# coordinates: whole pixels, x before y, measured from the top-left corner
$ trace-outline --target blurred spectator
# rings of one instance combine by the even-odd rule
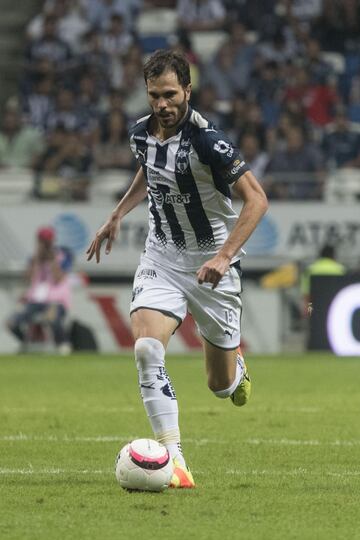
[[[263,37],[272,34],[277,24],[278,18],[276,11],[278,0],[224,0],[224,4],[226,8],[228,20],[238,20],[243,22],[249,29],[258,33]]]
[[[346,267],[337,260],[335,246],[326,243],[321,249],[316,260],[305,268],[300,277],[300,288],[304,305],[303,311],[304,315],[309,314],[309,309],[313,306],[308,302],[311,302],[310,290],[311,288],[311,277],[316,276],[330,275],[341,276],[346,274]]]
[[[359,70],[359,74],[355,75],[352,79],[350,86],[349,99],[349,106],[348,113],[349,119],[353,122],[360,123],[360,68]],[[360,67],[360,57],[359,59],[359,69]]]
[[[325,131],[322,144],[325,158],[329,168],[337,167],[341,168],[346,167],[360,167],[360,125],[353,124],[348,120],[345,108],[339,107],[332,124],[328,125]]]
[[[315,36],[319,39],[322,49],[327,51],[348,52],[358,49],[360,38],[360,6],[358,0],[348,0],[344,1],[336,0],[322,0],[322,12],[314,23],[312,31]]]
[[[7,321],[8,328],[21,343],[21,351],[25,353],[30,331],[30,326],[41,318],[42,324],[47,324],[51,329],[55,343],[60,353],[65,354],[70,352],[65,325],[65,319],[71,302],[71,290],[69,274],[72,264],[72,257],[68,250],[55,247],[55,231],[49,227],[42,227],[37,232],[35,253],[30,260],[26,273],[26,281],[30,284],[25,294],[23,305]]]
[[[296,66],[295,69],[294,79],[285,90],[284,101],[285,105],[291,102],[300,105],[307,119],[315,126],[322,127],[331,122],[334,115],[335,107],[339,99],[335,87],[324,84],[315,83],[311,83],[309,74],[305,67],[300,66]]]
[[[226,12],[221,0],[177,0],[177,10],[180,28],[186,29],[188,31],[205,31],[221,29],[224,25],[226,16]]]
[[[172,35],[166,35],[166,29],[159,28],[158,32],[171,47],[181,50],[190,62],[193,89],[192,104],[217,126],[227,130],[235,143],[244,145],[248,154],[275,157],[288,151],[290,133],[294,126],[311,135],[312,143],[305,143],[307,159],[316,154],[323,148],[328,166],[344,167],[341,162],[357,164],[357,156],[349,160],[345,156],[355,155],[357,125],[360,121],[360,2],[356,0],[204,0],[44,0],[42,12],[27,26],[26,76],[22,82],[21,95],[23,118],[28,125],[36,127],[50,135],[49,146],[57,139],[67,139],[70,132],[77,131],[84,149],[93,148],[96,141],[96,159],[101,169],[108,163],[116,167],[127,161],[127,152],[123,147],[117,160],[115,144],[123,145],[122,125],[148,113],[146,92],[142,72],[145,52],[142,48],[147,36],[136,35],[150,10],[149,20],[156,20],[157,8],[172,9],[177,15],[177,26]],[[210,62],[205,64],[196,32],[218,30],[213,36],[221,42]],[[304,197],[304,193],[282,189],[286,184],[277,182],[273,197]],[[340,100],[347,106],[349,122],[344,127],[335,113]],[[328,63],[324,51],[340,52]],[[142,9],[147,13],[137,29],[136,21]],[[317,167],[310,177],[318,177]],[[192,46],[192,37],[198,48]]]
[[[21,120],[19,112],[15,109],[7,108],[3,115],[2,128],[0,132],[0,168],[11,167],[33,167],[44,146],[43,138],[40,131],[33,127],[24,125]]]
[[[241,97],[238,96],[237,100],[233,104],[233,112],[232,123],[229,127],[232,139],[238,145],[244,134],[251,134],[255,136],[259,142],[261,148],[264,148],[266,139],[266,129],[263,121],[261,109],[257,103],[248,101],[242,104]],[[245,108],[242,110],[243,104]]]
[[[57,18],[52,15],[47,15],[44,19],[42,36],[29,44],[25,53],[25,67],[30,76],[37,74],[50,74],[63,72],[70,67],[69,63],[72,56],[69,45],[57,36]]]
[[[113,12],[110,18],[109,28],[101,35],[101,42],[102,48],[106,54],[112,57],[120,58],[126,55],[133,40],[133,38],[129,31],[126,30],[122,16]]]
[[[78,130],[85,131],[88,126],[87,123],[89,119],[82,116],[80,111],[76,105],[75,92],[69,88],[60,88],[56,98],[56,106],[54,111],[48,116],[47,129],[51,131],[62,125],[67,131]]]
[[[81,0],[81,4],[84,10],[86,18],[93,28],[105,30],[109,27],[110,19],[113,14],[121,15],[124,19],[126,27],[129,31],[133,29],[136,17],[140,11],[143,1],[141,0]]]
[[[216,110],[216,94],[214,88],[211,86],[202,86],[199,93],[197,102],[196,109],[210,121],[218,128],[222,129],[224,122],[224,117],[221,113]]]
[[[134,169],[134,158],[129,145],[127,125],[125,116],[122,112],[114,110],[103,118],[98,130],[97,141],[95,148],[95,161],[98,168],[103,169],[109,168],[116,169]]]
[[[215,58],[206,64],[203,71],[201,81],[202,86],[211,85],[215,90],[217,99],[231,102],[234,96],[241,88],[239,82],[238,73],[235,68],[235,53],[230,43],[228,42],[223,44],[217,52]]]
[[[274,62],[279,64],[283,64],[291,60],[298,51],[296,42],[293,38],[292,34],[286,34],[284,28],[278,28],[271,37],[272,38],[260,43],[257,49],[258,62]]]
[[[266,152],[262,151],[260,147],[259,141],[255,135],[249,133],[245,133],[241,139],[240,144],[240,149],[243,157],[246,162],[257,179],[261,182],[263,181],[264,175],[267,165],[269,161],[269,157]]]
[[[269,127],[275,126],[277,124],[281,110],[281,105],[283,93],[284,82],[280,75],[279,65],[273,61],[269,61],[260,65],[259,70],[254,71],[249,90],[251,96],[261,107],[265,125]]]
[[[36,166],[37,174],[35,181],[35,195],[40,198],[53,197],[68,200],[84,201],[88,199],[90,182],[92,173],[93,158],[89,148],[87,147],[78,131],[66,131],[63,126],[58,125],[54,131],[50,136],[48,145],[44,152],[40,157]]]
[[[255,45],[248,43],[247,34],[247,30],[244,24],[238,21],[233,21],[229,26],[229,37],[227,42],[231,47],[234,56],[233,67],[237,74],[237,89],[244,90],[247,88],[253,66],[255,54]]]
[[[197,94],[199,90],[200,82],[200,65],[201,63],[199,58],[193,49],[190,37],[188,32],[183,30],[179,30],[172,40],[170,40],[172,49],[177,50],[185,55],[189,63],[190,69],[190,75],[192,83],[192,101],[197,100]]]
[[[310,22],[320,16],[322,8],[322,4],[323,0],[282,0],[282,1],[286,8],[289,16],[293,17],[303,22]]]
[[[101,36],[99,32],[92,30],[85,34],[83,41],[83,46],[82,53],[79,57],[78,63],[84,70],[95,78],[97,85],[104,92],[109,88],[109,81],[111,74],[111,60],[109,56],[102,48]]]
[[[30,22],[27,28],[27,35],[29,39],[34,40],[42,37],[44,25],[44,21],[47,15],[54,15],[57,19],[57,33],[59,38],[70,46],[73,51],[78,51],[80,46],[82,36],[88,31],[90,27],[89,22],[85,19],[82,8],[77,0],[49,0],[44,4],[43,12],[34,17]]]
[[[110,75],[112,86],[119,86],[122,75],[122,62],[129,50],[129,49],[133,42],[133,37],[126,29],[124,25],[122,16],[115,13],[111,15],[109,27],[101,36],[101,45],[102,49],[109,57],[111,64],[111,70]]]
[[[126,61],[123,65],[123,70],[120,88],[124,96],[124,111],[130,120],[134,120],[143,114],[147,114],[149,111],[146,88],[142,71],[139,70],[136,64]]]
[[[84,73],[81,77],[79,83],[78,93],[76,106],[79,117],[81,119],[80,126],[82,123],[83,129],[83,133],[89,136],[89,140],[91,143],[91,139],[98,124],[100,103],[99,104],[100,99],[99,98],[100,90],[97,86],[96,77],[88,73]]]
[[[306,130],[306,124],[305,120],[302,115],[292,111],[284,110],[280,115],[277,125],[268,130],[266,135],[267,139],[266,145],[268,153],[271,155],[276,151],[282,151],[286,149],[287,143],[287,134],[289,130],[293,126],[300,127],[304,134]]]
[[[54,111],[54,80],[52,76],[45,75],[39,77],[36,81],[32,92],[23,98],[23,112],[25,121],[32,126],[37,128],[42,131],[45,131],[47,127],[49,115]]]
[[[322,53],[320,43],[317,39],[311,38],[307,40],[306,46],[305,63],[305,68],[309,74],[309,78],[311,83],[319,84],[323,85],[329,83],[335,76],[334,70],[332,66],[322,58]]]
[[[268,197],[274,199],[297,199],[301,200],[316,199],[321,199],[323,192],[324,170],[323,168],[322,157],[315,145],[306,141],[302,129],[296,126],[291,126],[286,133],[286,149],[275,151],[270,161],[266,170],[265,187]]]
[[[118,111],[122,113],[123,113],[124,109],[124,94],[125,93],[120,90],[115,88],[111,88],[109,91],[107,98],[107,106],[106,108],[108,112],[111,111]]]

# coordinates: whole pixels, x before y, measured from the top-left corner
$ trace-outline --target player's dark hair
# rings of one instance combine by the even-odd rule
[[[167,71],[172,71],[176,73],[180,85],[185,88],[191,83],[189,63],[184,55],[178,52],[166,50],[157,50],[146,63],[144,67],[144,78],[146,84],[148,79],[152,79],[158,77]]]

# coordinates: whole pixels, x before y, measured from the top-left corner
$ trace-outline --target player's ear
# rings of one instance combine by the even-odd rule
[[[185,88],[185,93],[186,101],[189,101],[191,94],[192,87],[191,83],[186,87]]]

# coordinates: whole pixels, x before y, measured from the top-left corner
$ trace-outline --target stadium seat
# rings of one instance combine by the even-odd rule
[[[345,71],[345,60],[344,56],[340,53],[334,52],[328,52],[326,51],[321,54],[322,59],[326,62],[331,65],[337,75],[342,75]]]
[[[26,199],[31,195],[33,188],[33,175],[31,169],[17,169],[7,169],[0,172],[0,197],[2,204],[23,202]]]
[[[140,45],[144,55],[152,53],[158,49],[163,49],[168,48],[169,45],[167,36],[163,35],[146,35],[148,36],[143,36],[139,38]]]
[[[96,176],[91,188],[91,199],[96,202],[99,198],[102,199],[112,200],[117,192],[125,191],[134,175],[134,171],[118,170],[109,170]]]
[[[324,195],[325,201],[328,203],[351,203],[360,201],[360,172],[358,169],[348,168],[344,168],[336,171],[328,176],[325,186]]]
[[[209,61],[220,47],[223,42],[225,41],[228,36],[228,34],[222,31],[208,31],[204,32],[191,32],[191,40],[193,45],[193,49],[203,62]]]
[[[141,13],[140,14],[137,20],[137,30],[139,35],[161,34],[165,35],[168,34],[175,33],[177,28],[177,12],[173,9],[165,9],[159,8],[157,9],[150,9]]]

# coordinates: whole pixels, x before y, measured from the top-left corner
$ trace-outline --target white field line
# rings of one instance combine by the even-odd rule
[[[265,439],[251,438],[253,439],[248,439],[244,442],[248,444],[255,445],[263,445],[286,446],[349,446],[360,446],[360,440],[338,440],[330,441],[310,440],[284,439]]]
[[[0,468],[0,475],[64,475],[68,474],[73,475],[79,474],[84,475],[97,475],[114,474],[114,469],[94,470],[90,470],[86,469],[80,470],[74,470],[57,468],[39,469],[37,470],[30,467],[26,469],[14,469]]]
[[[316,471],[310,470],[303,468],[297,468],[292,470],[262,469],[249,470],[231,469],[226,471],[226,474],[230,475],[241,476],[251,475],[252,476],[289,476],[293,477],[314,476],[320,476],[322,477],[327,476],[346,477],[350,476],[359,477],[360,475],[360,470],[350,471],[352,470],[347,470],[339,472],[331,471]]]
[[[54,407],[55,408],[41,407],[37,408],[19,407],[0,407],[0,413],[13,414],[54,414],[58,412],[58,408]],[[98,407],[84,406],[80,406],[76,409],[82,412],[86,411],[92,414],[127,413],[132,413],[136,412],[137,408],[129,406],[125,407]],[[140,411],[140,404],[138,409]]]
[[[140,437],[136,434],[123,435],[75,436],[64,435],[60,436],[52,435],[48,436],[19,433],[18,434],[6,435],[0,436],[0,442],[33,442],[31,441],[75,443],[77,442],[84,443],[101,443],[124,442],[130,441]],[[281,439],[268,439],[252,438],[239,441],[238,443],[258,446],[262,445],[267,446],[319,446],[342,447],[353,447],[360,446],[360,440],[339,440],[327,441],[313,440]],[[228,440],[201,438],[202,439],[185,438],[181,440],[185,443],[193,444],[197,446],[216,445],[221,445],[228,444]]]
[[[341,472],[331,471],[315,471],[302,468],[298,468],[290,470],[264,469],[245,470],[239,469],[230,469],[223,472],[230,476],[249,476],[262,477],[266,476],[285,477],[289,476],[292,477],[317,476],[349,477],[360,477],[360,470],[346,470]],[[93,475],[102,476],[114,474],[114,470],[109,468],[107,469],[76,469],[50,468],[36,469],[29,467],[20,469],[0,468],[0,475],[5,476],[40,476],[45,475],[50,476],[73,475],[84,475],[89,476]],[[203,475],[203,471],[195,470],[194,475]]]
[[[133,413],[142,410],[140,403],[138,407],[134,406],[108,407],[97,406],[95,407],[82,405],[78,407],[78,410],[93,414],[120,414]],[[251,412],[265,412],[269,414],[280,413],[287,413],[292,414],[296,413],[303,414],[315,414],[321,412],[322,409],[315,407],[291,407],[277,408],[257,406],[252,406]],[[55,407],[51,408],[47,407],[39,407],[35,408],[27,407],[11,407],[5,406],[0,408],[0,413],[11,414],[23,414],[27,415],[36,414],[52,414],[57,413],[58,409]],[[213,413],[220,414],[227,414],[226,408],[220,407],[212,407],[200,406],[198,407],[194,407],[182,408],[182,413],[209,414]]]

